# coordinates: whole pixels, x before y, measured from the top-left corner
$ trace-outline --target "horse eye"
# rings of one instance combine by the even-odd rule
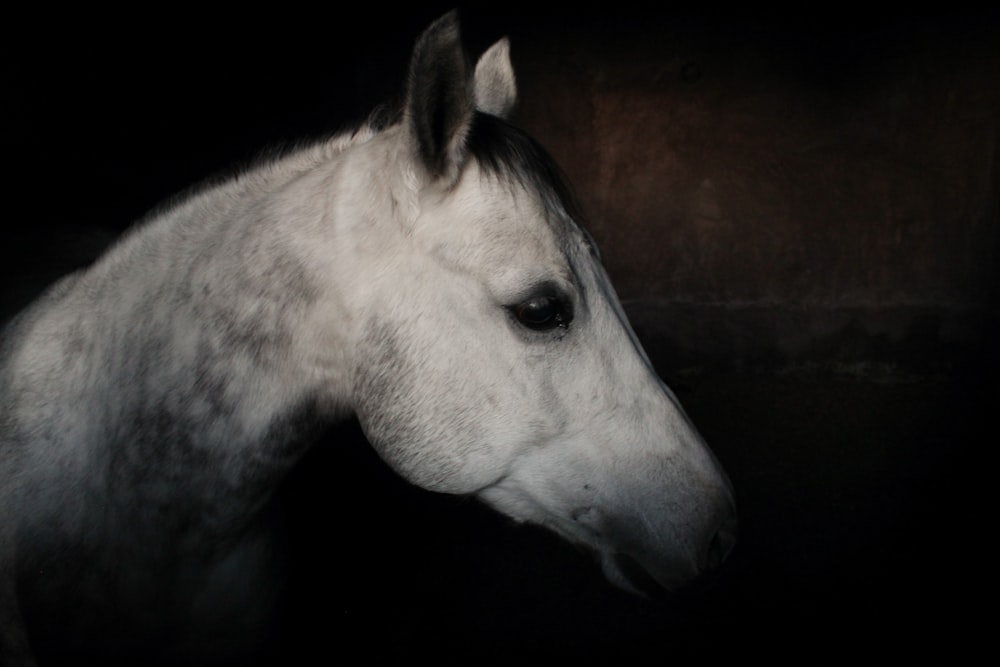
[[[521,324],[533,330],[543,331],[553,329],[560,326],[566,327],[570,321],[563,303],[560,299],[552,296],[535,296],[511,308],[512,312]]]

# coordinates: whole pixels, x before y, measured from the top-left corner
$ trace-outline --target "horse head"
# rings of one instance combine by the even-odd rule
[[[579,225],[555,164],[540,145],[505,120],[516,102],[516,87],[506,38],[486,50],[474,68],[467,65],[454,12],[436,21],[418,40],[410,63],[407,99],[400,122],[369,142],[368,160],[381,161],[381,192],[367,197],[364,238],[355,246],[366,262],[365,314],[358,323],[352,376],[353,406],[367,436],[384,460],[409,481],[433,491],[474,495],[513,519],[540,524],[596,551],[611,582],[635,590],[644,571],[663,587],[674,589],[721,562],[734,545],[736,520],[733,492],[727,477],[674,396],[657,375],[630,326],[591,239]]]

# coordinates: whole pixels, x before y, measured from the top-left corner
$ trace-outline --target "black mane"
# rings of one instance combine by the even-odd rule
[[[556,162],[538,142],[521,130],[501,119],[481,112],[476,112],[466,143],[471,155],[486,172],[511,184],[516,184],[536,190],[563,208],[570,217],[579,224],[581,220],[579,206],[563,172]]]

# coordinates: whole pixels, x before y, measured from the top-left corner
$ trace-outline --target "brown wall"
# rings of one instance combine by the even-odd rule
[[[589,26],[546,39],[542,28],[513,45],[522,98],[517,121],[541,140],[565,169],[581,201],[609,271],[638,331],[694,364],[710,360],[746,362],[824,359],[920,363],[950,347],[980,344],[997,300],[1000,54],[988,32],[963,21],[938,25],[897,21],[864,30],[864,26],[840,30],[793,25],[726,30],[725,24],[705,21],[692,30],[651,19],[615,26]]]

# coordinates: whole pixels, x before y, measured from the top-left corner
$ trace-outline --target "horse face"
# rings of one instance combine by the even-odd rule
[[[470,164],[456,188],[436,202],[425,202],[410,241],[413,252],[407,260],[414,278],[394,288],[388,307],[367,328],[362,351],[368,367],[360,376],[358,413],[369,437],[384,459],[411,482],[435,491],[473,494],[513,518],[540,524],[597,550],[612,581],[628,586],[622,563],[632,560],[669,589],[721,560],[734,542],[735,516],[731,489],[725,475],[672,394],[657,377],[627,321],[588,238],[559,210],[548,210],[540,196],[507,185]]]
[[[409,481],[433,491],[473,494],[514,519],[540,524],[598,551],[609,579],[631,589],[640,571],[670,590],[724,559],[735,541],[735,510],[729,481],[668,388],[659,380],[631,329],[589,238],[571,219],[547,169],[524,156],[537,150],[533,142],[498,119],[463,111],[484,99],[493,108],[508,109],[514,92],[483,91],[483,81],[513,86],[504,43],[481,58],[472,86],[463,80],[420,86],[421,69],[450,59],[447,28],[431,26],[415,52],[410,82],[414,90],[454,90],[429,101],[412,92],[406,114],[414,163],[401,167],[410,177],[396,180],[419,184],[393,194],[394,209],[413,211],[380,243],[382,267],[368,287],[379,303],[361,329],[354,385],[356,413],[379,454]],[[444,111],[427,105],[450,104],[471,88],[476,96]],[[454,127],[432,136],[441,119],[454,119]]]

